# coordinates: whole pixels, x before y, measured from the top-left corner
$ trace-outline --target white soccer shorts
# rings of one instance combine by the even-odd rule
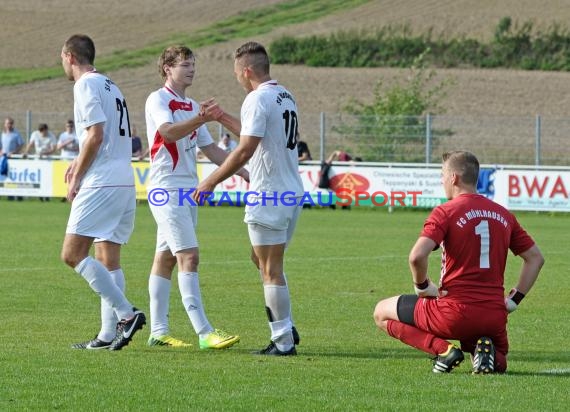
[[[149,203],[150,209],[157,225],[157,231],[156,252],[170,250],[173,255],[182,250],[198,247],[198,242],[195,230],[197,223],[197,206],[192,206],[185,201],[179,206],[178,191],[169,191],[169,201],[165,204],[160,206]]]
[[[257,206],[247,206],[244,222],[248,224],[248,232],[252,246],[271,245],[281,244],[285,243],[286,248],[291,240],[296,227],[297,222],[303,206],[290,206],[280,205],[276,206],[262,205]]]
[[[67,234],[75,234],[94,238],[95,242],[108,241],[119,244],[126,244],[133,232],[136,207],[136,191],[134,186],[121,187],[81,188],[72,203],[66,231]]]

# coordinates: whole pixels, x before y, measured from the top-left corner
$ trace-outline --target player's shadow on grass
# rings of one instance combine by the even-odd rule
[[[566,377],[570,376],[570,355],[568,352],[556,351],[510,351],[508,359],[511,366],[507,372],[509,375],[518,376],[537,376],[560,377]],[[516,362],[523,362],[536,364],[535,371],[516,371]],[[514,366],[514,371],[512,366]]]
[[[300,346],[297,348],[298,356],[315,357],[333,357],[342,358],[365,359],[401,359],[405,358],[414,359],[431,359],[432,357],[424,353],[403,347],[402,349],[385,348],[379,347],[362,348],[358,350],[344,351],[330,350],[316,351]]]
[[[509,369],[506,375],[521,376],[536,376],[565,377],[570,376],[570,354],[565,352],[533,351],[511,351],[509,355]],[[377,346],[370,346],[348,351],[335,348],[313,348],[301,344],[297,349],[297,359],[324,358],[375,359],[381,360],[386,359],[395,359],[400,360],[405,359],[424,360],[429,363],[434,357],[420,351],[405,347],[397,348]],[[202,354],[206,353],[212,356],[224,354],[232,354],[251,355],[255,357],[254,352],[263,348],[261,347],[237,345],[229,349],[221,351],[195,351]],[[538,363],[534,371],[517,371],[516,362]],[[470,365],[470,355],[466,352],[464,365]],[[174,350],[170,352],[175,356],[181,353],[188,353],[184,350]],[[257,359],[265,359],[272,358],[262,356]],[[155,348],[147,352],[157,351]]]
[[[535,371],[519,371],[508,369],[506,375],[509,376],[537,376],[554,378],[569,377],[570,375],[570,368],[561,369],[555,368],[552,368],[544,370],[533,372]]]
[[[433,358],[435,357],[415,349],[404,346],[400,348],[388,347],[382,347],[381,345],[364,347],[349,351],[344,350],[338,351],[333,350],[318,352],[313,351],[307,346],[305,351],[302,345],[297,348],[299,353],[308,355],[334,357],[365,358],[375,359],[392,358],[400,359],[404,358],[417,359]],[[570,353],[562,351],[510,351],[508,357],[509,362],[535,362],[550,365],[554,364],[561,365],[560,368],[565,370],[570,368]],[[467,362],[470,358],[469,353],[464,353]],[[548,368],[545,365],[544,369]]]
[[[301,345],[297,347],[297,358],[342,358],[365,359],[401,359],[405,357],[412,358],[429,359],[429,356],[421,353],[422,352],[415,353],[411,351],[393,349],[385,350],[378,348],[367,350],[365,349],[357,351],[336,351],[334,350],[328,351],[324,349],[321,351]],[[223,353],[230,353],[256,356],[255,352],[263,349],[262,344],[258,347],[251,346],[251,347],[237,345],[229,349],[221,351],[205,351],[212,356]],[[274,357],[263,356],[259,359],[266,359]],[[183,351],[179,351],[181,354]]]
[[[515,351],[509,351],[508,360],[510,361],[517,360],[515,361],[536,362],[543,362],[551,364],[554,363],[561,364],[565,364],[566,368],[570,368],[570,353],[566,351]]]

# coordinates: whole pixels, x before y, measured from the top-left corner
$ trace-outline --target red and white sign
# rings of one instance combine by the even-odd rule
[[[535,171],[499,169],[495,174],[495,196],[493,200],[511,210],[552,211],[570,211],[570,171],[556,170],[552,171],[540,170]]]

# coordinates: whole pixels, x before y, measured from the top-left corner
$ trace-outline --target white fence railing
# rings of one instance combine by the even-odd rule
[[[335,113],[302,113],[300,121],[301,139],[308,143],[314,160],[324,160],[333,150],[344,150],[367,161],[379,162],[438,163],[442,152],[459,149],[471,151],[477,155],[481,163],[564,166],[569,164],[570,154],[570,117],[535,116],[503,117],[481,116],[458,116],[432,115],[424,116],[364,117]],[[67,119],[73,117],[72,113],[52,112],[27,112],[18,113],[0,112],[0,117],[12,116],[25,141],[40,123],[47,123],[56,136],[63,130]],[[146,130],[143,113],[131,113],[131,120],[146,144]],[[221,136],[223,130],[218,124],[212,123],[207,126],[215,138]]]

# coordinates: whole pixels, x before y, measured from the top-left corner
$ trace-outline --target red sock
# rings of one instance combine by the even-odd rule
[[[389,335],[399,340],[408,345],[433,355],[437,355],[446,352],[450,344],[449,342],[443,339],[439,338],[432,334],[421,330],[405,323],[393,320],[388,320],[387,325],[387,331]]]
[[[505,354],[495,351],[495,360],[494,364],[495,368],[494,372],[503,373],[506,371],[507,367],[507,359],[505,355]]]

